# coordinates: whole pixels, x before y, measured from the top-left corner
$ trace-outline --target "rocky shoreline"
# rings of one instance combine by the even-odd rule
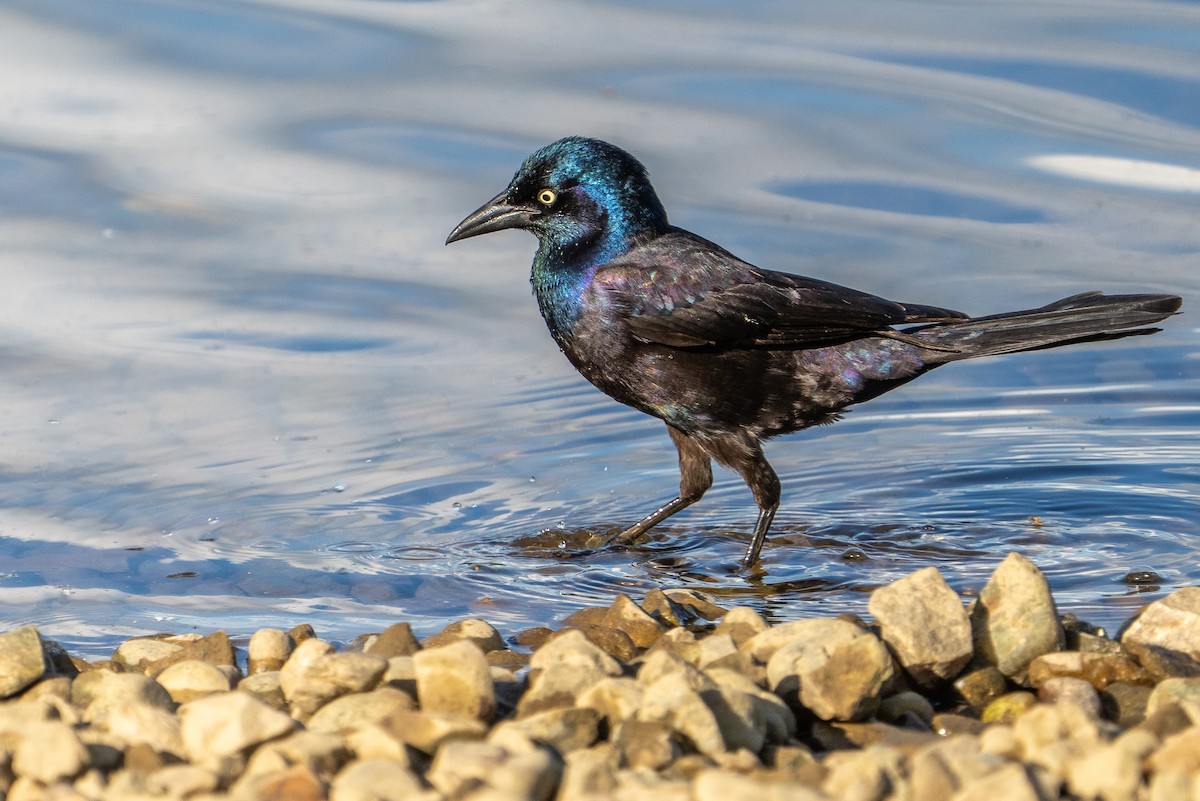
[[[1019,554],[1010,554],[968,606],[931,567],[873,591],[868,622],[846,615],[770,625],[748,607],[723,608],[705,595],[685,590],[653,591],[639,604],[622,594],[610,606],[578,611],[558,631],[534,628],[507,641],[483,620],[463,620],[419,642],[403,622],[337,650],[307,627],[258,630],[240,655],[224,633],[131,639],[119,645],[111,659],[86,664],[29,626],[0,634],[0,789],[10,801],[177,799],[571,801],[597,799],[926,801],[1047,801],[1054,799],[1169,801],[1200,799],[1200,587],[1182,589],[1146,607],[1117,640],[1057,610],[1042,573]]]

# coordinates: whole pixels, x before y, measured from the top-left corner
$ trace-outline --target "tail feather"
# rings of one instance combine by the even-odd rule
[[[903,330],[905,337],[931,349],[931,364],[982,356],[1048,348],[1073,343],[1120,338],[1126,336],[1153,333],[1157,330],[1148,327],[1176,313],[1183,302],[1178,296],[1162,294],[1106,295],[1100,292],[1086,292],[1063,299],[1039,308],[935,324]]]

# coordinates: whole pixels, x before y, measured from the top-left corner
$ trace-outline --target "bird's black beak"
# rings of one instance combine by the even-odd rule
[[[506,192],[502,192],[465,218],[452,230],[446,240],[446,244],[478,235],[506,229],[523,227],[531,220],[532,213],[529,208],[509,203]]]

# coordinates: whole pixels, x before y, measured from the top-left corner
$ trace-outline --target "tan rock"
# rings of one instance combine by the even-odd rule
[[[786,774],[767,775],[762,773],[747,775],[712,769],[699,772],[691,784],[691,798],[695,801],[732,801],[737,798],[757,801],[828,801],[829,797],[817,790],[795,784]],[[649,799],[655,796],[644,796]]]
[[[430,712],[460,715],[490,721],[496,710],[495,692],[490,670],[483,653],[473,640],[464,639],[444,646],[428,647],[412,656],[416,679],[418,700],[422,709]]]
[[[730,636],[737,647],[741,648],[750,638],[770,628],[766,621],[754,610],[748,607],[734,607],[728,611],[715,628],[713,634],[724,634]]]
[[[368,692],[348,694],[335,699],[319,709],[306,724],[307,729],[314,732],[342,732],[349,731],[386,720],[393,712],[416,709],[416,702],[405,693],[394,688],[385,686]]]
[[[618,594],[610,606],[602,624],[625,632],[636,646],[643,649],[651,647],[668,628],[635,603],[626,594]]]
[[[1101,715],[1101,701],[1099,695],[1090,683],[1081,679],[1064,676],[1059,676],[1044,680],[1038,690],[1038,699],[1045,703],[1073,703],[1094,719],[1099,719]]]
[[[487,735],[487,725],[477,719],[463,716],[421,711],[397,711],[380,724],[388,732],[402,742],[428,755],[433,755],[443,743],[454,740],[481,740]]]
[[[337,775],[331,786],[329,796],[330,801],[413,801],[417,799],[432,798],[433,794],[425,790],[418,776],[404,765],[385,759],[360,759],[350,763]]]
[[[607,720],[610,728],[624,720],[634,719],[642,704],[644,688],[637,680],[625,677],[606,677],[582,692],[577,699],[577,706],[594,709]]]
[[[1191,775],[1200,773],[1200,726],[1192,726],[1164,739],[1160,747],[1146,758],[1147,765],[1153,772],[1172,773]]]
[[[1152,714],[1173,704],[1193,704],[1200,710],[1200,678],[1168,678],[1158,683],[1147,698],[1145,710],[1146,714]]]
[[[0,699],[15,695],[36,682],[46,675],[49,666],[44,653],[43,643],[35,626],[25,626],[0,634]]]
[[[516,753],[490,742],[456,740],[447,742],[438,749],[426,777],[433,787],[447,797],[461,797],[475,788],[484,787],[502,793],[501,797],[518,800],[540,801],[551,797],[561,775],[561,762],[547,749],[537,748],[527,751]]]
[[[1114,653],[1065,651],[1045,654],[1035,658],[1029,665],[1028,678],[1030,686],[1039,687],[1046,681],[1056,677],[1069,677],[1086,681],[1097,690],[1103,690],[1113,683],[1150,684],[1153,680],[1144,669],[1127,657]]]
[[[494,728],[489,740],[508,729],[518,731],[529,740],[546,744],[562,755],[591,746],[599,738],[599,728],[602,716],[596,709],[582,706],[575,708],[559,708],[500,723]]]
[[[410,656],[419,651],[421,646],[412,631],[411,625],[405,622],[401,622],[392,625],[383,631],[366,650],[367,653],[382,656],[389,659],[398,656]]]
[[[238,755],[255,746],[291,733],[295,725],[291,718],[245,693],[233,691],[206,696],[183,705],[179,708],[180,731],[185,751],[192,762],[203,766],[223,756]]]
[[[616,776],[616,768],[617,754],[610,744],[603,743],[596,746],[567,753],[564,757],[565,763],[556,801],[598,801],[602,798],[612,798],[617,785]]]
[[[1075,704],[1038,704],[1019,717],[1013,725],[1013,732],[1019,746],[1021,757],[1026,762],[1042,766],[1058,779],[1067,779],[1069,764],[1079,759],[1101,743],[1101,735],[1095,719]]]
[[[209,663],[196,660],[186,660],[171,665],[158,674],[157,681],[168,693],[173,701],[180,704],[211,694],[230,690],[229,678],[219,668]]]
[[[48,721],[35,724],[24,731],[12,757],[12,770],[18,776],[33,780],[45,785],[71,779],[80,774],[88,764],[88,752],[70,725],[59,722]]]
[[[279,671],[267,671],[251,675],[237,683],[236,690],[253,696],[275,709],[285,711],[289,708],[282,690]]]
[[[965,787],[952,796],[951,801],[996,801],[1000,799],[1007,801],[1043,801],[1036,784],[1030,776],[1027,768],[1019,764],[1007,764]]]
[[[257,631],[251,636],[247,651],[248,672],[251,676],[266,672],[278,672],[289,658],[295,645],[291,637],[281,629],[265,628]]]
[[[352,692],[361,692],[372,689],[378,684],[388,667],[388,661],[380,656],[358,653],[334,653],[331,646],[318,639],[309,639],[299,644],[280,672],[281,689],[291,708],[293,716],[304,721],[330,700]]]
[[[682,747],[672,725],[665,720],[629,720],[618,724],[613,731],[610,738],[616,761],[619,766],[640,770],[656,771],[664,769],[682,755]]]
[[[928,567],[875,590],[870,597],[868,609],[881,626],[880,635],[910,677],[920,686],[934,688],[955,677],[971,659],[973,646],[971,625],[961,599],[946,583],[936,567]]]
[[[1063,650],[1065,643],[1065,635],[1045,577],[1029,560],[1017,553],[1011,553],[992,574],[972,608],[970,616],[976,653],[989,664],[993,664],[1006,676],[1024,682],[1030,661],[1043,654]]]
[[[480,651],[485,653],[495,650],[503,649],[505,645],[503,638],[495,628],[485,621],[478,619],[468,619],[449,624],[440,632],[424,639],[421,643],[422,648],[440,647],[464,640],[468,640],[476,645]]]
[[[787,628],[791,636],[786,645],[770,649],[771,656],[767,666],[769,684],[773,691],[790,704],[801,706],[823,720],[862,720],[876,713],[883,690],[893,679],[892,659],[884,645],[873,635],[853,624],[839,619],[814,619],[795,622],[757,636],[747,643],[756,659],[768,650],[762,647],[764,638],[780,628]]]
[[[330,781],[350,758],[350,753],[342,739],[334,734],[306,731],[297,731],[282,738],[264,743],[255,748],[247,763],[244,773],[239,782],[254,776],[281,772],[295,765],[303,766],[310,773],[325,782]]]
[[[1121,642],[1155,677],[1200,677],[1200,587],[1186,587],[1172,593],[1165,598],[1151,603],[1123,633]]]
[[[882,801],[890,795],[900,790],[907,772],[904,756],[896,750],[882,747],[870,747],[865,749],[833,752],[824,760],[828,772],[820,788],[830,797],[845,799],[861,799],[865,801]]]

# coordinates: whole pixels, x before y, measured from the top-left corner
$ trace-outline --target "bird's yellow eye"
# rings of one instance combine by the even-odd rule
[[[537,198],[538,202],[547,207],[553,205],[557,197],[555,192],[548,188],[544,188],[538,193]]]

